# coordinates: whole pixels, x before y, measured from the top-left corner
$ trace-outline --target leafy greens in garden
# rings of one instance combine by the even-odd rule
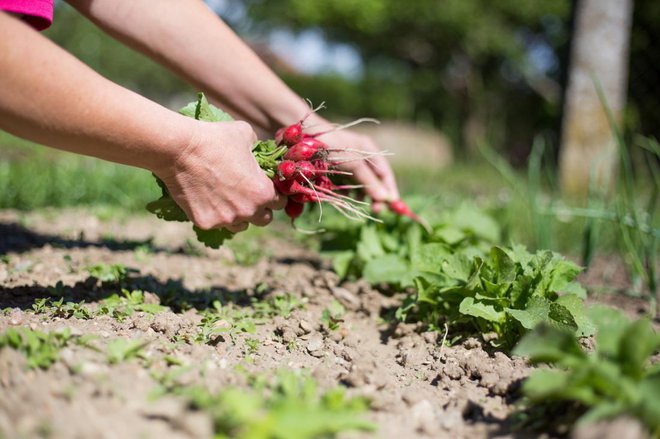
[[[333,258],[334,268],[342,278],[362,277],[373,284],[387,284],[409,292],[401,307],[397,310],[396,317],[401,320],[424,322],[432,328],[439,328],[442,323],[483,334],[490,334],[491,344],[506,349],[511,349],[524,333],[542,321],[568,330],[579,336],[589,335],[593,329],[584,311],[583,299],[586,293],[575,279],[581,268],[551,251],[528,252],[523,246],[493,246],[500,241],[500,230],[496,222],[483,211],[471,204],[464,203],[456,208],[446,211],[429,221],[432,231],[428,233],[415,223],[383,214],[383,223],[369,223],[357,226],[343,223],[321,236],[322,250]]]
[[[645,318],[630,322],[621,311],[603,306],[593,306],[589,311],[589,316],[595,327],[595,348],[591,351],[585,351],[576,340],[571,332],[561,327],[544,324],[538,326],[521,340],[513,352],[518,355],[526,356],[532,364],[544,363],[554,367],[535,370],[523,385],[523,392],[532,402],[565,401],[576,402],[589,409],[579,421],[584,422],[624,415],[636,417],[646,426],[653,437],[660,437],[660,364],[651,365],[651,357],[660,351],[660,335],[655,332],[649,320]]]

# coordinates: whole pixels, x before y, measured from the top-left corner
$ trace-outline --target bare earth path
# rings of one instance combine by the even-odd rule
[[[174,364],[188,368],[175,379],[187,384],[201,384],[213,392],[229,385],[246,386],[246,372],[271,374],[279,368],[308,369],[324,389],[340,383],[347,386],[351,395],[366,395],[373,401],[367,417],[378,426],[377,432],[346,435],[350,437],[414,438],[419,437],[510,437],[510,425],[505,419],[513,410],[517,386],[529,370],[521,359],[512,359],[501,353],[488,353],[476,339],[467,339],[452,347],[442,346],[443,333],[423,332],[411,325],[391,326],[384,317],[397,302],[361,282],[340,284],[335,274],[313,253],[292,242],[290,234],[255,234],[251,249],[254,265],[241,266],[231,249],[193,251],[186,241],[194,236],[187,225],[164,223],[144,217],[114,218],[106,213],[104,221],[82,209],[24,214],[0,211],[0,311],[0,334],[10,327],[26,326],[45,332],[70,328],[74,335],[93,334],[96,350],[73,344],[63,349],[59,360],[47,370],[25,368],[25,358],[18,352],[7,349],[0,350],[0,437],[101,438],[207,438],[213,435],[211,415],[191,408],[182,397],[152,397],[159,380]],[[65,301],[85,302],[91,310],[122,288],[144,290],[144,303],[182,305],[186,300],[198,307],[182,311],[175,306],[155,314],[139,311],[121,320],[106,314],[87,319],[32,312],[32,305],[40,298],[65,296]],[[258,320],[254,333],[240,331],[199,342],[203,311],[216,298],[223,298],[233,310],[252,310],[255,302],[264,303],[275,297],[292,297],[298,305],[289,315],[273,313]],[[141,358],[109,364],[104,346],[119,338],[148,340]],[[91,276],[88,267],[97,264],[122,264],[131,269],[123,283],[103,283]],[[346,311],[331,330],[323,320],[323,310],[335,308],[338,301]]]

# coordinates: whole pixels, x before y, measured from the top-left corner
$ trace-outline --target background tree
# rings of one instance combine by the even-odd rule
[[[606,114],[606,110],[597,93],[595,82],[601,86],[607,105],[619,120],[626,103],[629,41],[632,17],[632,0],[580,0],[577,5],[569,78],[563,121],[562,146],[560,160],[560,174],[563,191],[573,194],[585,194],[589,185],[590,173],[594,172],[599,186],[609,186],[616,168],[616,142]]]

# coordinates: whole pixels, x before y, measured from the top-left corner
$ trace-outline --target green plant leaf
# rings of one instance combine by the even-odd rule
[[[517,272],[516,265],[514,262],[502,248],[498,247],[493,247],[490,252],[490,265],[496,274],[497,283],[505,283],[510,284],[515,280]]]
[[[384,256],[386,253],[381,244],[379,236],[374,225],[368,224],[361,229],[360,240],[356,248],[357,253],[362,260],[367,261],[377,257]]]
[[[341,279],[345,279],[349,274],[351,265],[353,261],[355,256],[355,252],[349,250],[345,251],[334,252],[330,254],[332,261],[334,270]]]
[[[205,230],[200,228],[196,226],[193,226],[193,230],[195,231],[198,241],[203,243],[206,246],[214,249],[218,249],[226,240],[233,238],[235,234],[224,228],[213,229]]]
[[[584,337],[594,335],[596,331],[596,328],[594,324],[588,316],[584,302],[581,297],[571,294],[568,294],[561,296],[557,299],[556,303],[566,308],[571,314],[574,321],[577,326],[576,335],[580,337]]]
[[[363,272],[363,277],[369,282],[374,284],[380,282],[396,284],[408,284],[412,282],[410,268],[407,262],[398,256],[393,254],[388,254],[377,258],[371,259],[366,265]]]
[[[184,212],[172,198],[168,196],[163,196],[157,200],[150,202],[146,205],[146,209],[157,216],[157,217],[166,221],[170,221],[185,222],[189,220]]]
[[[522,325],[525,329],[532,329],[542,322],[548,323],[549,319],[551,302],[548,300],[541,297],[532,297],[527,304],[526,309],[507,309],[507,312]]]
[[[561,260],[557,260],[556,264],[550,275],[550,283],[549,290],[555,292],[563,292],[568,286],[582,270],[582,269],[572,262],[563,259]]]
[[[469,281],[473,273],[473,269],[474,265],[472,260],[460,253],[456,253],[445,260],[442,264],[442,271],[450,277],[466,283]]]
[[[556,302],[551,302],[548,316],[550,324],[554,324],[567,329],[574,333],[578,330],[578,326],[573,317],[570,311],[564,306]]]
[[[646,318],[642,318],[630,324],[625,330],[619,340],[619,359],[623,373],[636,379],[641,379],[644,374],[645,367],[650,356],[656,352],[660,346],[660,338],[654,331],[650,321]]]
[[[411,257],[411,268],[416,271],[422,271],[435,272],[441,270],[443,262],[447,260],[452,254],[448,248],[444,244],[438,243],[427,243],[419,246],[416,251],[412,252]]]
[[[505,321],[506,316],[505,312],[496,310],[494,306],[475,301],[474,297],[466,297],[460,304],[459,309],[460,313],[484,319],[491,322],[496,322],[500,323]]]
[[[594,305],[587,310],[588,316],[596,327],[596,342],[599,353],[612,358],[620,358],[620,352],[621,340],[629,324],[629,320],[625,316],[622,311],[603,305]]]
[[[180,114],[200,120],[211,122],[217,122],[230,121],[234,120],[229,114],[210,104],[203,93],[198,93],[198,100],[190,103],[178,111]]]
[[[545,323],[540,323],[531,331],[525,335],[513,350],[513,354],[515,355],[528,357],[531,364],[544,363],[556,363],[571,356],[574,359],[585,359],[586,355],[576,340],[574,335],[565,329],[558,328]]]
[[[455,227],[446,226],[435,229],[433,232],[433,238],[442,241],[450,245],[455,245],[464,240],[468,236],[460,229]]]
[[[491,243],[496,243],[500,241],[500,228],[497,222],[483,211],[471,203],[462,203],[452,215],[452,223],[459,225],[463,230],[467,230],[479,237]]]
[[[564,391],[568,385],[569,379],[568,375],[565,371],[541,369],[542,370],[535,370],[525,381],[523,385],[523,389],[526,395],[535,400],[540,400],[547,399]]]
[[[651,433],[657,437],[660,433],[660,374],[655,374],[657,375],[648,376],[641,381],[639,387],[640,402],[638,410],[639,416],[648,427]]]

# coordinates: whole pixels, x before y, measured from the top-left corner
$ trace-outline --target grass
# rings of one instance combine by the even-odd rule
[[[114,164],[91,158],[53,150],[30,143],[0,132],[0,208],[9,209],[28,210],[45,207],[57,207],[91,205],[105,205],[119,207],[133,211],[142,211],[145,204],[159,195],[149,171]]]

